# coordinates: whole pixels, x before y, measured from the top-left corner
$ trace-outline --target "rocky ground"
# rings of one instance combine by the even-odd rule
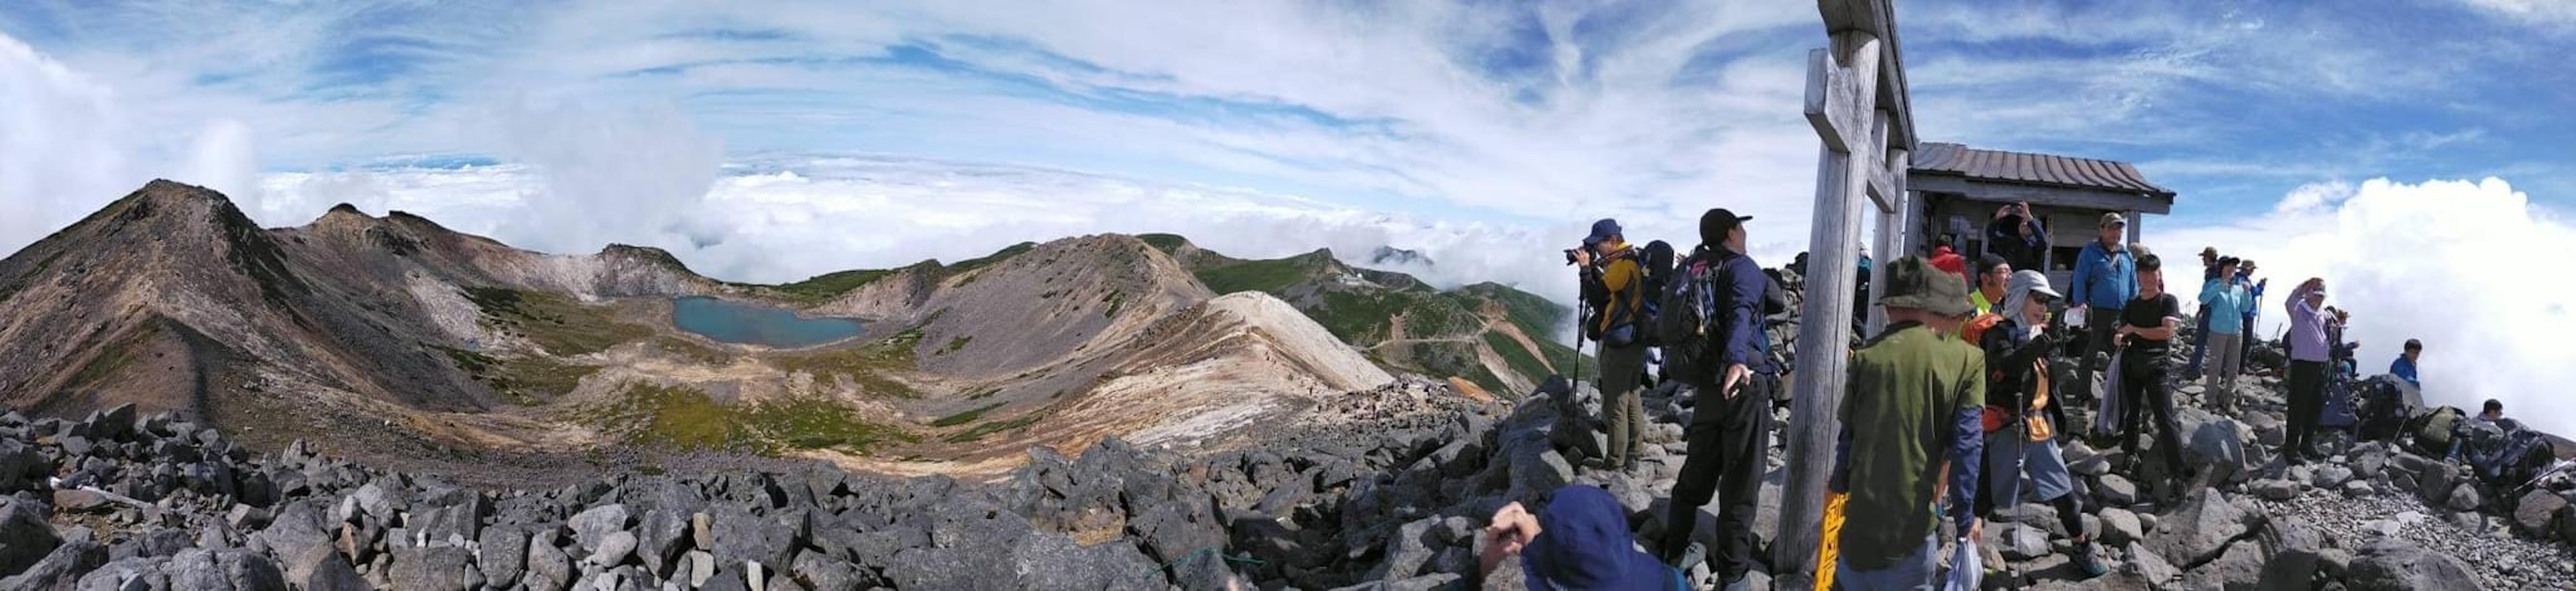
[[[0,417],[0,589],[845,589],[1436,588],[1472,568],[1477,530],[1497,507],[1515,501],[1535,504],[1561,484],[1602,485],[1626,503],[1643,540],[1667,531],[1660,508],[1683,459],[1682,428],[1692,409],[1663,389],[1647,395],[1653,426],[1639,471],[1597,469],[1597,398],[1586,388],[1520,401],[1472,402],[1433,382],[1409,382],[1330,400],[1296,421],[1259,424],[1232,444],[1182,451],[1105,441],[1073,458],[1031,447],[1028,465],[993,483],[858,476],[819,465],[692,476],[619,476],[545,490],[474,488],[319,456],[303,444],[259,454],[210,429],[124,407],[76,420]],[[2085,525],[2106,544],[2113,574],[2084,580],[2064,557],[2068,544],[2048,506],[2029,504],[2009,523],[1990,524],[1984,543],[2014,562],[1990,567],[1989,587],[2019,582],[2035,589],[2561,589],[2576,581],[2576,558],[2561,539],[2576,532],[2564,490],[2501,491],[2465,484],[2464,469],[2369,442],[2328,461],[2294,468],[2270,457],[2279,417],[2261,410],[2229,419],[2190,409],[2183,421],[2198,480],[2174,487],[2152,469],[2126,470],[2120,454],[2073,443],[2066,452],[2099,508]],[[1783,471],[1775,453],[1755,527],[1765,538],[1774,530]],[[1505,569],[1488,588],[1520,589],[1516,570]],[[1714,514],[1704,510],[1693,536],[1713,537]],[[1714,585],[1705,569],[1693,569],[1697,585]]]

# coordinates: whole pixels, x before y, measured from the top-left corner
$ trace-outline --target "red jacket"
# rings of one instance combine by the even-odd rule
[[[1955,252],[1948,246],[1937,247],[1928,263],[1934,267],[1960,277],[1964,281],[1969,281],[1972,286],[1974,282],[1968,275],[1963,257]]]

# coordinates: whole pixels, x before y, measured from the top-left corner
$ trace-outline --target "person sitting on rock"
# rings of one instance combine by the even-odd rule
[[[1652,590],[1688,590],[1682,572],[1635,548],[1625,508],[1609,493],[1599,487],[1577,484],[1557,488],[1543,514],[1533,516],[1515,501],[1497,511],[1483,530],[1477,570],[1450,587],[1452,591],[1483,589],[1484,580],[1507,559],[1518,555],[1526,588],[1535,591],[1605,589]]]
[[[2403,352],[2392,362],[2388,372],[2407,382],[2421,388],[2418,365],[2423,348],[2422,342],[2416,339],[2409,339],[2404,343]]]
[[[2025,270],[2012,275],[1997,313],[2003,317],[1983,332],[1981,342],[1989,369],[1982,428],[1985,435],[1984,494],[1977,499],[1978,514],[1991,518],[2021,502],[2023,476],[2029,478],[2031,498],[2054,506],[2060,522],[2075,540],[2072,559],[2088,577],[2105,575],[2108,567],[2098,558],[2092,539],[2084,533],[2080,498],[2056,440],[2053,426],[2042,411],[2051,405],[2051,385],[2047,354],[2063,337],[2047,329],[2050,303],[2063,297],[2051,287],[2045,273]]]
[[[1943,510],[1970,540],[1983,537],[1973,510],[1982,449],[1980,422],[1985,399],[1985,354],[1953,336],[1969,310],[1965,281],[1933,268],[1920,257],[1907,257],[1890,264],[1881,302],[1890,324],[1850,357],[1848,389],[1838,410],[1842,424],[1828,488],[1849,494],[1845,514],[1850,526],[1840,529],[1836,584],[1854,591],[1925,588],[1935,571],[1938,523]],[[1946,493],[1947,509],[1938,509]]]
[[[2481,413],[2477,415],[2476,420],[2489,423],[2496,423],[2504,420],[2503,405],[2499,399],[2489,399],[2484,402]]]

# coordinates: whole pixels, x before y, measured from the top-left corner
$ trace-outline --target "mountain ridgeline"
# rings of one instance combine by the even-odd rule
[[[0,385],[0,405],[70,417],[122,404],[219,425],[256,447],[279,447],[297,439],[390,466],[498,482],[580,477],[561,469],[567,456],[603,469],[660,468],[683,451],[709,449],[828,459],[849,468],[895,474],[998,474],[1021,462],[1027,444],[1078,450],[1109,436],[1140,442],[1224,446],[1238,430],[1416,374],[1492,392],[1522,393],[1578,356],[1547,337],[1568,312],[1534,295],[1490,283],[1441,292],[1407,275],[1350,267],[1324,251],[1272,261],[1231,259],[1170,235],[1098,235],[1016,245],[980,259],[832,273],[795,283],[762,286],[706,279],[660,249],[613,244],[586,256],[526,251],[398,211],[375,217],[343,204],[303,227],[260,228],[217,192],[158,180],[0,262]],[[863,322],[862,335],[806,348],[721,342],[675,327],[673,299],[695,295]]]

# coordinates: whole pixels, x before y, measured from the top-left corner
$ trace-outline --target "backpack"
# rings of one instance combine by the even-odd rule
[[[1720,249],[1695,252],[1676,269],[1670,285],[1660,294],[1653,332],[1664,349],[1667,374],[1673,379],[1702,384],[1711,382],[1718,376],[1713,365],[1725,340],[1724,314],[1732,305],[1731,283],[1724,278],[1726,265],[1735,256]]]
[[[2415,446],[2419,451],[2431,455],[2447,455],[2454,445],[2454,430],[2462,418],[2462,411],[2456,407],[2442,406],[2409,420],[2405,430],[2412,435]]]
[[[2409,395],[2412,386],[2391,375],[2373,376],[2361,385],[2359,392],[2358,438],[2363,440],[2396,441],[2415,410],[2414,397]]]
[[[1640,265],[1641,283],[1640,296],[1632,313],[1633,343],[1648,346],[1663,346],[1658,323],[1662,304],[1660,296],[1667,290],[1675,270],[1675,254],[1671,245],[1658,239],[1649,243],[1639,251],[1635,261]]]
[[[2537,431],[2528,429],[2512,429],[2507,432],[2498,446],[2482,456],[2471,458],[2473,467],[2482,480],[2492,486],[2518,486],[2535,478],[2539,472],[2555,461],[2555,453],[2546,436]]]

